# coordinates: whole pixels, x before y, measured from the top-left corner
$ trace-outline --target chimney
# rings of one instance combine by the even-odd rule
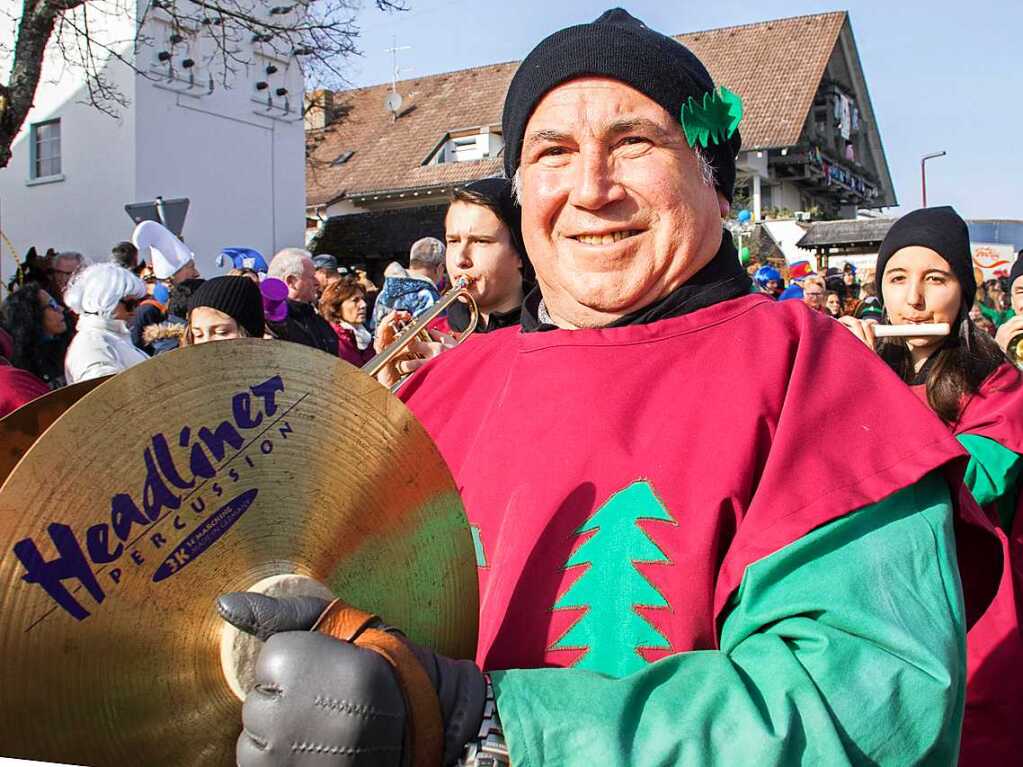
[[[324,129],[334,120],[333,92],[329,90],[315,90],[306,95],[306,110],[304,118],[304,125],[306,130]]]

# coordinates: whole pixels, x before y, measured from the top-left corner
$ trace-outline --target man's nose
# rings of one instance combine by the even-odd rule
[[[602,149],[593,148],[581,151],[569,200],[572,205],[584,209],[595,210],[623,198],[624,190],[616,179],[612,161]]]
[[[455,251],[455,258],[456,264],[459,268],[464,269],[472,267],[471,246],[469,243],[458,246]]]

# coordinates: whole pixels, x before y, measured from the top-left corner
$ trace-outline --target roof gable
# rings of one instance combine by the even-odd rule
[[[709,70],[716,84],[725,86],[743,98],[744,115],[741,129],[744,149],[792,146],[798,143],[807,115],[847,16],[845,12],[833,12],[684,34],[675,37],[697,55]]]

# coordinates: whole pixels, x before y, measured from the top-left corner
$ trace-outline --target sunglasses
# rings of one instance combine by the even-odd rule
[[[126,311],[134,311],[140,302],[140,300],[135,298],[123,298],[119,303],[124,307]]]
[[[62,305],[58,301],[52,297],[50,297],[47,303],[45,308],[51,309],[60,313],[63,313],[64,309]]]

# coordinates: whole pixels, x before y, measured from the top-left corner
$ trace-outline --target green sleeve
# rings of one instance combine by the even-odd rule
[[[1023,468],[1023,457],[992,439],[972,434],[959,435],[958,440],[971,456],[963,480],[978,503],[983,506],[995,504],[1003,530],[1010,530],[1016,511],[1019,488],[1020,473]]]
[[[955,764],[964,703],[965,635],[962,596],[954,550],[951,501],[946,483],[934,475],[879,502],[825,525],[787,547],[749,566],[721,629],[720,650],[688,652],[670,656],[620,680],[580,669],[508,670],[491,674],[500,716],[514,767],[620,765],[894,765]]]

